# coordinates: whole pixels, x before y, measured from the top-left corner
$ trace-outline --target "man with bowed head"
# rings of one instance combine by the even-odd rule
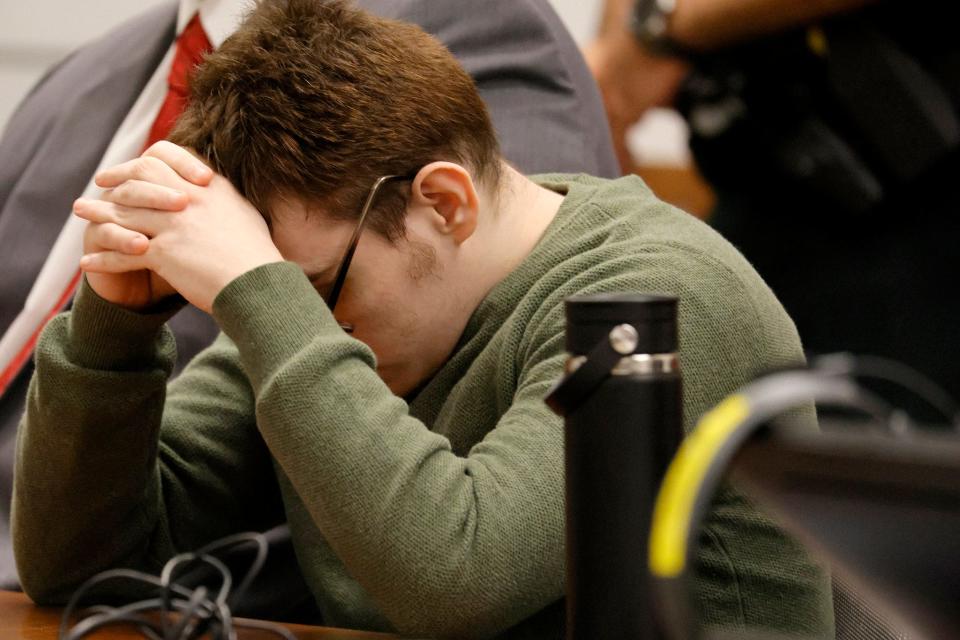
[[[191,71],[208,50],[217,49],[236,29],[253,0],[156,0],[140,14],[70,54],[48,71],[20,104],[0,137],[0,318],[0,589],[16,589],[19,583],[14,564],[9,523],[17,426],[24,411],[36,337],[48,319],[70,302],[81,276],[77,267],[81,252],[84,222],[70,215],[76,197],[99,198],[102,190],[92,180],[96,171],[136,158],[155,141],[165,139],[184,104]],[[503,142],[503,155],[525,171],[562,170],[612,176],[618,172],[598,91],[575,44],[546,0],[486,0],[482,3],[428,0],[358,0],[358,6],[377,14],[417,23],[445,44],[474,78]],[[174,375],[216,336],[216,325],[206,314],[187,306],[169,322],[179,351]]]
[[[563,624],[563,426],[542,399],[563,368],[563,299],[576,294],[616,291],[658,291],[678,294],[687,424],[762,369],[798,363],[802,354],[792,325],[769,290],[730,245],[693,218],[659,202],[636,177],[612,181],[580,175],[524,176],[502,160],[489,118],[472,80],[443,46],[412,25],[373,17],[342,2],[287,0],[259,5],[238,32],[198,70],[187,110],[169,142],[154,146],[141,158],[100,172],[103,200],[79,199],[74,212],[88,222],[82,266],[86,277],[72,312],[57,317],[41,336],[18,457],[14,517],[15,548],[24,588],[37,602],[61,602],[81,580],[110,566],[155,569],[170,555],[227,534],[289,523],[301,571],[326,624],[431,637],[558,637]],[[794,544],[732,492],[727,492],[702,535],[696,594],[702,616],[712,624],[828,636],[832,628],[827,577]],[[223,334],[168,386],[175,355],[166,323],[186,300],[214,316]],[[69,517],[53,532],[46,524],[70,503]]]

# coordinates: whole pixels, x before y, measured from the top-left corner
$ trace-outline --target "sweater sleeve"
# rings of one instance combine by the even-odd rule
[[[237,530],[264,529],[283,520],[270,460],[252,421],[252,395],[229,340],[222,338],[200,356],[167,389],[167,381],[175,360],[175,341],[164,323],[176,309],[150,314],[137,314],[105,302],[83,284],[71,312],[55,317],[41,334],[35,354],[36,366],[19,435],[15,474],[12,528],[17,565],[24,590],[38,603],[63,602],[78,584],[100,570],[124,566],[155,572],[171,555]]]
[[[563,476],[561,423],[542,402],[550,381],[525,385],[494,429],[465,456],[454,455],[449,441],[410,415],[405,401],[393,395],[376,373],[373,352],[340,330],[327,308],[295,264],[264,266],[236,279],[216,299],[213,310],[224,331],[235,341],[254,388],[258,424],[268,447],[324,537],[353,576],[400,633],[448,637],[488,637],[519,622],[563,596]],[[549,379],[559,370],[550,367]]]

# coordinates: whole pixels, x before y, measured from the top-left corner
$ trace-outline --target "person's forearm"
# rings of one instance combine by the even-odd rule
[[[119,566],[155,571],[175,552],[194,548],[231,532],[266,529],[282,521],[283,515],[270,458],[255,429],[251,392],[229,341],[222,338],[196,358],[168,389],[167,378],[175,360],[173,334],[161,327],[168,314],[135,314],[101,300],[84,284],[69,315],[57,317],[42,334],[36,353],[36,370],[19,436],[12,522],[15,551],[23,587],[32,598],[42,603],[62,603],[75,586],[98,571]],[[111,585],[118,596],[131,597],[131,584]]]
[[[141,505],[157,495],[146,487],[156,486],[155,463],[157,434],[166,378],[172,368],[175,345],[171,334],[161,330],[163,322],[128,323],[90,311],[90,304],[124,314],[98,299],[83,284],[73,312],[55,318],[42,332],[36,351],[36,371],[29,390],[26,411],[20,427],[15,474],[12,530],[15,554],[23,588],[37,603],[61,603],[75,586],[98,571],[120,564],[133,567],[143,566],[151,526]],[[97,317],[97,321],[83,323],[78,316]],[[117,348],[129,342],[129,349]]]
[[[873,3],[878,0],[676,0],[676,7],[669,25],[669,34],[672,39],[692,49],[706,51],[812,23],[824,18],[857,9]],[[613,3],[623,0],[609,0]]]

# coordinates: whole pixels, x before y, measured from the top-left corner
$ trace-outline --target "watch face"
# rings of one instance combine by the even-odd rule
[[[634,30],[642,42],[665,37],[668,27],[668,23],[676,4],[675,0],[639,0],[635,6],[634,19]]]
[[[693,56],[693,52],[688,51],[685,47],[673,41],[668,34],[670,21],[676,7],[676,0],[638,0],[631,23],[632,30],[635,36],[649,53],[662,56],[688,58]]]

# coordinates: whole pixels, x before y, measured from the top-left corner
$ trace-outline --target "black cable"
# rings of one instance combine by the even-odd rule
[[[269,632],[285,640],[297,640],[293,633],[277,624],[263,621],[234,620],[231,607],[240,601],[265,564],[268,548],[268,539],[260,533],[240,533],[217,540],[194,552],[177,554],[165,564],[159,577],[129,569],[111,569],[92,576],[75,590],[64,609],[57,640],[81,640],[105,627],[122,624],[133,625],[142,637],[152,640],[194,640],[208,634],[212,640],[237,640],[237,628],[251,628]],[[119,580],[130,581],[153,588],[156,596],[117,607],[103,605],[88,607],[86,615],[69,628],[70,621],[83,598],[94,588],[106,582]],[[234,587],[233,575],[227,566],[212,554],[226,552],[245,545],[254,546],[254,557],[239,583]],[[189,588],[177,582],[177,578],[202,565],[212,567],[220,579],[215,595],[204,585]]]
[[[219,551],[225,551],[233,547],[251,543],[257,545],[256,554],[250,567],[236,588],[231,592],[229,600],[231,605],[235,605],[244,595],[255,578],[263,568],[268,552],[268,543],[264,535],[257,533],[242,533],[228,536],[205,546],[198,550],[197,554],[209,554]]]
[[[812,368],[832,375],[843,375],[880,380],[894,384],[914,394],[943,416],[953,428],[960,430],[960,404],[944,388],[916,369],[898,361],[878,356],[864,356],[845,353],[838,353],[820,356],[813,359]]]
[[[150,584],[159,588],[160,583],[158,578],[145,573],[128,569],[113,569],[96,574],[87,580],[73,593],[64,610],[58,634],[58,640],[76,640],[72,637],[67,635],[68,631],[67,626],[74,610],[82,597],[93,587],[106,581],[122,579]]]
[[[160,581],[162,585],[162,610],[167,611],[171,602],[170,593],[174,577],[178,568],[184,564],[181,574],[198,564],[208,564],[218,571],[222,577],[217,597],[213,600],[211,605],[204,605],[208,615],[202,616],[196,631],[201,634],[209,625],[214,604],[216,609],[224,603],[232,585],[232,578],[229,569],[221,562],[212,556],[193,553],[183,553],[175,556],[168,561],[161,572]],[[168,627],[168,621],[165,616],[162,622],[163,637],[179,639],[181,635],[172,635]],[[203,598],[200,603],[211,603],[209,599]]]
[[[208,590],[202,585],[194,591],[189,600],[186,607],[182,610],[181,620],[172,632],[173,638],[190,637],[197,626],[194,619],[197,615],[198,610],[204,603],[207,599]]]
[[[106,626],[125,623],[135,625],[145,637],[155,640],[164,640],[158,624],[152,620],[135,612],[153,610],[159,603],[159,598],[132,603],[121,608],[105,607],[97,607],[99,614],[86,617],[76,624],[70,631],[67,640],[75,640],[91,634]]]

